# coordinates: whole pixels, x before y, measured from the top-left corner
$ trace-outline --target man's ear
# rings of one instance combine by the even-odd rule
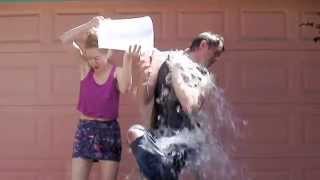
[[[202,40],[200,44],[200,48],[208,48],[208,44],[206,40]]]

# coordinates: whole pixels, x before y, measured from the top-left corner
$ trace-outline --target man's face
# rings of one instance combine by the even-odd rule
[[[206,54],[206,57],[204,65],[208,68],[216,62],[217,62],[222,52],[223,51],[218,50],[217,47],[210,47],[208,46]]]

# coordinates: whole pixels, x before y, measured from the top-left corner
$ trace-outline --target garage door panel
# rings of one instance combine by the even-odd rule
[[[90,20],[92,17],[97,16],[101,14],[101,10],[97,9],[95,10],[84,10],[60,11],[56,11],[53,16],[53,40],[57,43],[59,43],[58,39],[60,35],[64,32],[70,29],[80,25]]]
[[[228,47],[232,49],[253,50],[262,50],[269,49],[276,50],[283,49],[281,50],[310,49],[319,49],[319,46],[311,40],[317,33],[315,29],[308,27],[300,28],[296,28],[300,22],[311,21],[315,20],[315,22],[319,22],[316,12],[313,8],[307,8],[300,11],[293,11],[289,9],[269,6],[265,6],[260,8],[249,8],[243,5],[242,7],[238,7],[237,11],[229,12],[233,15],[227,18],[227,23],[229,33],[228,38],[232,37],[232,41],[228,42]],[[264,27],[262,28],[256,28],[258,27]]]
[[[11,105],[18,105],[61,104],[75,104],[77,100],[77,94],[78,96],[80,78],[79,67],[77,61],[69,55],[65,53],[1,53],[0,58],[4,60],[0,62],[1,75],[0,79],[3,84],[3,86],[0,91],[1,93],[0,104]]]
[[[37,73],[38,68],[36,66],[30,67],[25,66],[25,67],[13,65],[11,66],[1,66],[0,69],[0,80],[2,83],[2,87],[0,91],[1,95],[7,98],[10,96],[16,97],[21,96],[27,97],[28,96],[33,96],[33,97],[37,96],[37,87],[39,83],[38,78],[37,79],[38,71]],[[7,80],[8,78],[9,76],[11,80]]]
[[[320,101],[319,91],[320,87],[318,77],[320,64],[317,58],[320,54],[316,51],[307,54],[303,52],[276,52],[257,51],[253,52],[232,52],[223,58],[226,65],[226,90],[231,93],[232,98],[237,101],[246,102],[290,102],[303,103],[307,102],[312,103]]]
[[[40,76],[41,74],[41,70],[39,66],[39,62],[40,58],[36,54],[24,53],[0,53],[0,67],[1,81],[2,85],[1,92],[0,104],[5,105],[17,105],[34,104],[36,103],[39,91],[39,87],[41,86],[41,80]]]
[[[22,179],[27,179],[31,178],[33,180],[70,180],[71,178],[70,171],[71,173],[70,163],[71,165],[71,160],[69,159],[66,161],[47,159],[19,160],[0,160],[6,166],[0,166],[0,170],[1,174],[0,178],[5,180],[10,178],[15,180]],[[97,177],[97,168],[93,168],[93,176]]]
[[[51,152],[54,157],[59,158],[70,158],[72,150],[72,145],[74,141],[74,136],[78,121],[78,113],[74,110],[69,108],[68,107],[69,111],[65,110],[56,110],[53,114],[52,113],[50,118],[52,123],[52,137]]]
[[[310,159],[306,159],[302,160],[298,158],[292,158],[288,159],[287,158],[283,159],[248,159],[247,162],[248,166],[244,168],[248,177],[251,177],[255,179],[262,180],[266,180],[273,179],[280,180],[284,179],[293,180],[298,180],[302,179],[307,180],[313,180],[318,179],[319,172],[320,168],[320,159],[318,158]]]
[[[306,54],[302,60],[301,58],[300,65],[300,69],[299,67],[300,72],[299,76],[300,80],[299,89],[304,102],[319,102],[320,98],[320,82],[318,76],[319,78],[320,66],[320,62],[318,58],[320,54],[319,52],[314,52],[314,53],[307,55]]]
[[[301,144],[308,145],[312,146],[312,145],[316,146],[320,146],[320,137],[318,131],[320,127],[320,106],[318,105],[307,105],[303,106],[300,106],[297,110],[297,115],[298,113],[297,119],[300,125],[301,135],[302,139]]]
[[[320,114],[318,113],[316,114],[308,114],[302,115],[302,117],[304,120],[303,125],[304,129],[304,142],[308,144],[320,144],[320,136],[318,132],[318,131],[320,127]]]
[[[1,131],[0,142],[2,143],[0,157],[5,158],[18,158],[29,157],[35,154],[34,147],[39,146],[38,135],[39,137],[37,123],[38,117],[32,113],[34,112],[22,110],[18,112],[13,110],[1,110],[2,118],[7,120],[7,124],[4,124],[0,127]]]
[[[225,24],[225,12],[220,10],[213,11],[213,10],[208,11],[198,10],[200,11],[196,11],[189,9],[191,10],[179,10],[177,13],[177,39],[180,40],[188,40],[196,35],[200,32],[211,30],[215,32],[223,35],[224,34]],[[194,22],[200,22],[202,23],[194,27]]]
[[[316,167],[318,168],[312,168],[303,170],[303,179],[308,180],[314,180],[320,177],[320,167]]]
[[[237,13],[233,12],[235,16],[233,16],[231,20],[235,22],[231,26],[230,31],[233,37],[232,41],[233,42],[229,44],[230,48],[239,49],[246,49],[251,50],[255,49],[259,50],[268,49],[290,49],[295,42],[292,42],[292,37],[291,32],[288,27],[289,24],[287,20],[289,15],[294,17],[294,15],[289,14],[287,10],[283,9],[273,8],[247,8],[244,6],[243,8],[239,8]],[[256,28],[258,27],[265,27],[263,28]]]
[[[245,93],[254,96],[258,97],[262,95],[277,96],[282,96],[288,94],[288,72],[289,72],[288,68],[285,64],[279,65],[279,63],[270,63],[269,61],[267,65],[265,62],[257,62],[252,63],[248,62],[243,62],[239,68],[240,74],[240,89]]]
[[[68,65],[60,65],[56,64],[51,66],[51,75],[50,73],[51,81],[51,88],[50,93],[53,98],[61,97],[57,100],[62,100],[61,96],[62,97],[73,97],[77,94],[79,90],[80,80],[79,66],[74,64]],[[71,101],[74,102],[74,99]],[[66,100],[70,100],[69,98]]]
[[[140,114],[140,110],[137,104],[135,104],[132,100],[131,102],[132,104],[127,104],[129,103],[124,104],[120,104],[119,115],[119,120],[123,122],[123,124],[127,126],[130,125],[135,124],[132,122],[137,122],[141,120]],[[124,98],[121,97],[122,100],[120,101],[125,101]],[[132,105],[133,103],[135,105]]]
[[[313,40],[314,37],[317,36],[318,33],[316,29],[314,28],[306,27],[304,28],[300,28],[299,31],[299,38],[307,43],[308,43]],[[299,13],[301,22],[309,22],[320,23],[318,12],[314,10],[310,9],[311,10],[302,11],[300,14]]]
[[[238,114],[238,118],[248,123],[242,130],[243,137],[239,137],[239,144],[237,152],[239,156],[246,155],[256,155],[260,156],[267,155],[276,155],[288,153],[293,150],[290,150],[295,142],[294,141],[294,134],[297,133],[294,125],[294,114],[291,113],[291,107],[286,105],[274,104],[267,105],[263,104],[236,104],[235,113]]]
[[[261,43],[265,43],[269,41],[286,41],[288,32],[287,31],[287,14],[285,11],[269,10],[271,11],[265,10],[251,10],[241,10],[240,21],[240,41],[244,42],[245,41],[260,41]],[[265,27],[269,30],[262,30],[256,27]]]
[[[31,178],[33,180],[71,180],[71,169],[70,167],[71,161],[69,158],[67,161],[55,160],[44,158],[46,159],[20,160],[0,160],[7,166],[0,166],[0,178],[7,179],[12,179],[16,180],[21,179],[27,179]],[[93,170],[92,178],[96,178],[98,173],[96,166]]]
[[[12,12],[8,11],[10,12],[1,12],[0,15],[0,27],[1,25],[0,43],[18,43],[39,42],[40,40],[40,14],[36,12],[28,12],[24,13],[18,12]]]
[[[49,172],[38,173],[37,178],[43,180],[70,180],[71,178],[71,173],[66,171],[61,171],[63,172],[57,172],[53,173]],[[91,172],[89,179],[100,179],[99,173],[100,171],[95,170],[96,168],[94,167]]]
[[[241,157],[251,156],[258,157],[290,157],[294,156],[305,157],[318,157],[320,150],[318,130],[319,129],[320,107],[317,105],[297,105],[295,106],[287,104],[282,105],[278,104],[272,104],[268,105],[262,104],[236,104],[234,111],[239,114],[239,118],[247,121],[247,125],[243,130],[244,137],[239,139],[239,144],[237,152],[235,155]]]
[[[48,56],[49,58],[47,63],[49,65],[46,73],[48,82],[43,82],[43,88],[46,88],[47,91],[43,95],[41,100],[48,104],[66,104],[68,105],[77,103],[77,99],[79,91],[80,81],[80,69],[79,62],[80,60],[76,57],[68,53],[53,53]]]
[[[115,19],[120,18],[120,19],[125,18],[130,18],[146,16],[150,16],[152,20],[153,24],[154,31],[155,37],[154,35],[155,40],[163,40],[168,38],[168,33],[167,31],[172,27],[168,26],[167,17],[168,10],[166,9],[157,8],[153,7],[147,8],[141,8],[141,7],[126,9],[128,8],[121,8],[121,7],[115,9],[115,14],[111,17]]]
[[[35,171],[39,172],[44,171],[48,169],[53,170],[60,172],[71,168],[70,167],[71,160],[65,161],[55,159],[51,159],[45,158],[47,159],[36,158],[38,159],[9,159],[11,160],[5,159],[1,159],[2,164],[1,162],[0,168],[2,172],[8,171],[9,172],[21,170],[24,170],[24,172],[35,172]]]
[[[287,102],[298,101],[296,95],[298,90],[294,87],[298,80],[295,74],[297,73],[296,62],[292,57],[300,56],[298,55],[300,54],[284,52],[282,53],[259,51],[249,52],[230,53],[229,58],[225,59],[226,69],[226,88],[234,100],[242,102]]]
[[[46,169],[48,170],[37,171],[37,180],[70,180],[71,178],[71,170],[69,169],[64,169],[56,171],[53,169]],[[93,167],[90,174],[89,179],[95,180],[96,179],[100,179],[100,170],[97,166],[93,166]],[[70,160],[65,166],[70,166],[71,162]]]
[[[263,169],[261,170],[257,170],[249,172],[248,175],[252,178],[256,180],[290,180],[290,171],[282,170],[267,170]]]
[[[51,173],[40,175],[38,175],[39,179],[46,180],[66,180],[71,179],[71,176],[70,175],[68,176],[67,172],[53,172],[55,173]]]
[[[138,1],[104,2],[92,2],[88,0],[79,2],[40,4],[36,3],[7,5],[0,6],[0,27],[4,30],[0,36],[0,80],[2,84],[0,90],[0,113],[3,119],[0,129],[0,142],[4,145],[0,149],[0,179],[27,179],[42,180],[70,179],[72,144],[78,117],[75,107],[78,99],[79,85],[78,62],[69,54],[65,53],[58,39],[59,35],[66,30],[90,20],[92,16],[103,15],[113,18],[125,18],[150,15],[155,25],[156,47],[161,49],[178,48],[186,48],[194,35],[201,31],[213,31],[224,35],[227,50],[213,70],[216,72],[219,84],[224,87],[226,94],[241,118],[249,123],[243,130],[245,137],[236,142],[238,146],[231,158],[241,161],[244,167],[235,166],[242,170],[237,179],[274,180],[313,180],[319,177],[320,164],[319,107],[319,66],[320,46],[312,41],[312,37],[317,34],[313,29],[298,28],[299,22],[306,20],[318,20],[316,13],[320,3],[299,0],[294,2],[284,1],[259,3],[251,1],[206,1],[196,2],[191,0],[185,1],[142,2]],[[139,109],[130,94],[122,95],[119,121],[122,127],[123,153],[119,179],[131,179],[132,169],[137,167],[130,151],[124,135],[131,124],[144,122],[139,115]],[[95,168],[90,179],[99,179],[99,168]],[[210,166],[208,168],[214,177],[216,169]],[[16,126],[20,134],[16,134],[13,130]],[[191,175],[182,179],[195,179]]]
[[[40,159],[50,159],[50,154],[52,147],[52,139],[53,135],[52,126],[52,121],[50,118],[48,111],[44,110],[36,111],[31,109],[30,107],[30,111],[38,116],[36,119],[36,125],[37,139],[37,143],[35,147],[29,147],[32,148],[36,148],[36,151],[32,153],[33,158]]]
[[[286,114],[271,114],[268,112],[263,113],[251,114],[246,118],[248,121],[247,130],[247,134],[248,138],[246,138],[246,142],[252,144],[267,144],[271,145],[280,144],[288,144],[289,142],[289,131],[290,133],[289,124],[289,116],[288,118]]]
[[[0,159],[15,158],[13,159],[46,158],[44,159],[51,158],[52,153],[57,149],[61,149],[61,147],[65,147],[70,151],[73,140],[74,132],[78,118],[77,113],[73,107],[55,108],[52,107],[40,110],[34,110],[34,108],[25,108],[11,107],[0,111],[4,119],[11,120],[1,127],[0,140],[2,145],[3,145],[0,151]]]
[[[23,179],[26,180],[36,180],[36,174],[38,173],[34,172],[0,172],[0,179],[13,180]]]
[[[6,10],[1,10],[0,15],[0,23],[1,29],[0,40],[0,52],[20,52],[27,51],[31,52],[33,51],[44,50],[42,43],[46,42],[45,37],[47,36],[46,33],[49,32],[46,27],[50,28],[50,26],[44,26],[45,22],[49,22],[46,19],[45,13],[38,9],[31,9],[17,10],[9,8],[4,9]]]
[[[68,158],[71,156],[71,147],[73,140],[75,130],[78,120],[78,114],[73,106],[71,107],[62,107],[58,108],[50,107],[39,110],[35,110],[32,108],[22,108],[14,107],[7,109],[1,110],[4,119],[11,119],[5,125],[1,126],[0,140],[2,147],[0,150],[0,159],[6,159],[11,158],[16,159],[45,158],[43,159]]]

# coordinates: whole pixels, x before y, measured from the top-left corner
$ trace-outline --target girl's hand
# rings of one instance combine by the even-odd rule
[[[138,62],[140,60],[141,48],[141,46],[135,45],[132,47],[133,46],[129,46],[129,50],[126,52],[124,54],[123,60],[126,61],[133,62],[131,61]]]
[[[136,48],[132,48],[134,49],[131,51],[133,55],[132,62],[132,68],[134,73],[133,78],[133,84],[136,86],[138,86],[138,84],[143,84],[144,86],[148,84],[149,76],[150,76],[152,56],[149,56],[145,54],[141,54],[140,51],[140,47]]]
[[[134,45],[132,49],[132,46],[129,46],[129,53],[128,51],[129,59],[132,60],[139,60],[140,55],[141,51],[141,46],[135,45]]]
[[[102,16],[96,16],[92,18],[88,23],[88,24],[90,30],[92,28],[97,29],[102,22],[102,21],[106,19]]]

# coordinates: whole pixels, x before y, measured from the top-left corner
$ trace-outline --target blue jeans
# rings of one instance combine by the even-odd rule
[[[146,131],[144,135],[135,140],[130,146],[140,169],[144,176],[149,180],[179,180],[179,175],[181,170],[185,165],[186,160],[189,153],[186,148],[180,145],[175,146],[168,151],[165,152],[158,147],[156,143],[157,140],[150,132]]]

